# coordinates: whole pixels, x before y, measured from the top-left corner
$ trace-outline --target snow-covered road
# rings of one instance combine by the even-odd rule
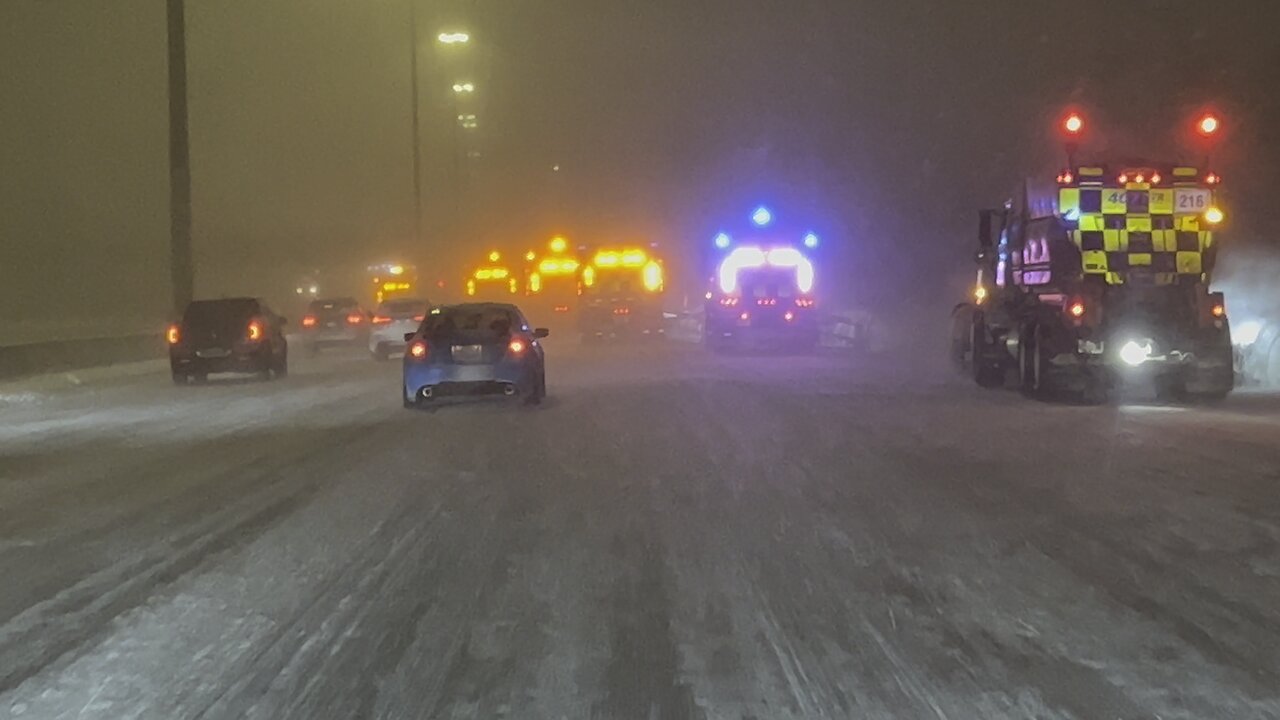
[[[1280,718],[1280,395],[1242,394],[1215,408],[1057,406],[979,390],[903,356],[716,357],[690,346],[581,347],[551,342],[548,364],[550,400],[539,410],[488,402],[415,414],[399,407],[397,363],[379,364],[359,354],[297,360],[288,380],[174,388],[161,365],[0,386],[0,718],[502,718],[529,719],[1044,718]]]

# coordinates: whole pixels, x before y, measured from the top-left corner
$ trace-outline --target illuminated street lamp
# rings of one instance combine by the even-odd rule
[[[438,41],[445,45],[464,44],[469,43],[470,37],[467,32],[443,32],[438,35]]]

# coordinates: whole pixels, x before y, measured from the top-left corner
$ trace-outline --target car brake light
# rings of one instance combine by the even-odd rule
[[[352,325],[359,324],[363,321],[363,317],[358,313],[350,313],[346,318],[347,323]]]
[[[1068,311],[1072,317],[1077,318],[1083,317],[1086,311],[1086,307],[1082,301],[1076,300],[1069,306]]]
[[[409,345],[408,352],[410,357],[420,360],[426,357],[428,350],[428,344],[423,340],[416,340]]]
[[[314,327],[317,323],[317,318],[311,315],[307,315],[302,318],[302,327]]]
[[[523,353],[526,348],[526,343],[522,340],[517,338],[510,341],[509,346],[509,351],[514,355],[519,355]]]
[[[1221,318],[1225,316],[1225,307],[1222,303],[1217,303],[1212,306],[1212,310],[1211,310],[1213,317],[1217,318]]]
[[[792,311],[787,311],[784,315],[785,321],[790,322],[794,320],[795,316]]]
[[[247,330],[247,339],[251,341],[257,341],[262,339],[264,335],[264,330],[262,325],[258,320],[254,320],[249,323]]]
[[[413,320],[420,322],[424,320],[425,319],[425,315],[417,315],[413,316]]]
[[[171,345],[175,345],[179,343],[181,338],[181,334],[179,326],[175,324],[168,326],[166,334],[167,342]]]
[[[387,316],[374,316],[371,322],[374,324],[387,324],[391,322],[391,318]]]

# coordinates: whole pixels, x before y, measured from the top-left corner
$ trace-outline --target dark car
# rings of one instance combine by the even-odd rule
[[[282,329],[286,321],[271,310],[263,301],[252,297],[194,301],[188,305],[180,322],[169,327],[168,336],[172,376],[175,383],[182,385],[205,381],[211,373],[240,373],[255,374],[264,379],[286,376],[288,369],[288,346]]]
[[[318,354],[323,348],[343,346],[361,346],[366,343],[369,335],[370,315],[355,298],[347,297],[339,298],[319,299],[309,303],[307,314],[302,319],[302,339],[309,354]]]
[[[402,397],[405,407],[418,407],[442,397],[492,395],[519,397],[527,404],[539,404],[546,394],[544,350],[539,340],[549,335],[546,329],[532,329],[522,312],[515,305],[499,303],[470,303],[434,308],[416,332],[407,334],[403,365]]]

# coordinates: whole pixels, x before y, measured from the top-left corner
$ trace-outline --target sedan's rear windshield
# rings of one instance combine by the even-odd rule
[[[496,340],[507,336],[514,330],[520,329],[520,324],[515,314],[508,309],[497,307],[474,307],[472,308],[449,308],[430,316],[426,323],[425,333],[428,337],[437,338],[465,337],[474,341]]]
[[[229,323],[235,323],[246,322],[259,312],[258,301],[251,299],[219,299],[221,300],[198,301],[192,302],[187,308],[184,314],[183,323],[188,327],[200,327],[219,326]]]

